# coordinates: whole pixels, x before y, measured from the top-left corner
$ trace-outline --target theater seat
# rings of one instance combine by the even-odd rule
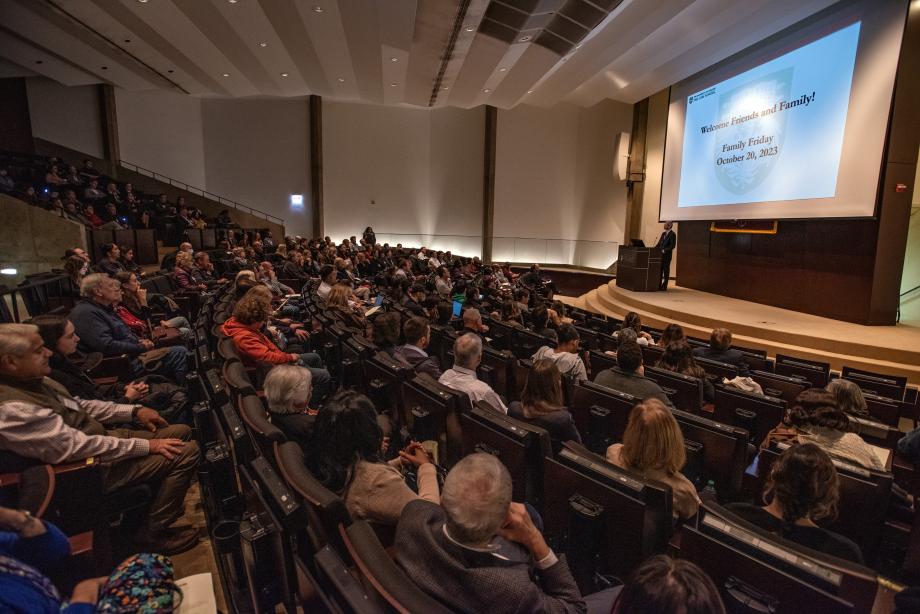
[[[248,394],[241,397],[239,401],[239,410],[240,416],[261,451],[262,455],[274,463],[274,443],[282,444],[287,440],[285,434],[276,426],[269,421],[265,407],[261,399],[257,395]]]
[[[417,612],[429,614],[445,614],[450,611],[420,589],[391,558],[378,539],[372,527],[362,520],[358,520],[342,530],[342,537],[345,545],[353,560],[369,594],[378,598],[385,612]]]

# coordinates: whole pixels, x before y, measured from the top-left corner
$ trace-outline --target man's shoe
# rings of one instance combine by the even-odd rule
[[[193,548],[199,541],[198,531],[191,527],[178,529],[173,528],[148,534],[145,538],[139,540],[139,545],[153,552],[164,554],[169,556],[179,554]]]

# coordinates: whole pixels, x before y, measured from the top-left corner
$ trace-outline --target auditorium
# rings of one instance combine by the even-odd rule
[[[886,614],[920,612],[920,0],[0,0],[0,614],[104,613],[257,614],[297,613]]]

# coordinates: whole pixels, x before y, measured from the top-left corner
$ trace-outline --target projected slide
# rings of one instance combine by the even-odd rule
[[[858,22],[687,97],[677,207],[689,207],[835,197],[860,27]]]

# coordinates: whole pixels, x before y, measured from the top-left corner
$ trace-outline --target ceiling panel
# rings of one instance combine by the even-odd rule
[[[327,98],[399,105],[469,107],[485,103],[508,109],[521,102],[548,107],[561,101],[590,106],[606,98],[633,103],[728,56],[831,4],[831,0],[506,0],[0,0],[0,63],[43,75],[69,85],[107,82],[132,91],[157,88],[210,97],[300,97],[315,93]]]

